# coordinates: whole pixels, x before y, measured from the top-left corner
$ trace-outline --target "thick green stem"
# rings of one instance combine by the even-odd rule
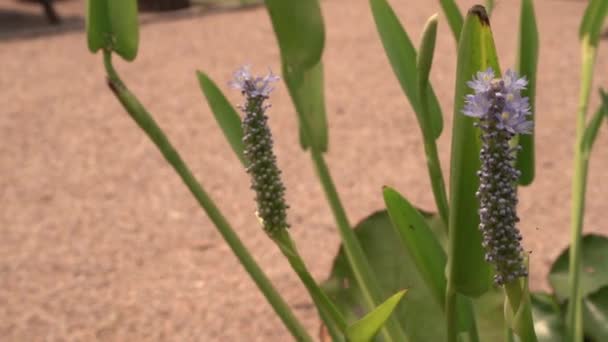
[[[588,36],[582,40],[582,56],[581,85],[579,99],[579,106],[577,116],[573,182],[572,186],[571,241],[569,265],[569,282],[570,292],[567,316],[568,341],[575,342],[582,342],[583,338],[582,315],[582,298],[580,290],[581,254],[581,245],[585,204],[585,197],[588,168],[588,156],[584,155],[582,149],[582,143],[586,125],[586,115],[592,82],[596,53],[596,48],[590,44]]]
[[[275,237],[275,241],[300,279],[307,289],[328,329],[334,337],[341,336],[347,327],[347,322],[341,313],[318,285],[308,270],[303,260],[299,254],[295,245],[288,232],[285,231]]]
[[[343,242],[343,247],[348,260],[365,301],[367,307],[370,311],[380,304],[383,300],[380,289],[373,272],[366,258],[362,248],[351,227],[324,159],[322,153],[318,152],[311,148],[311,155],[317,171],[318,176],[320,180],[333,213]],[[391,317],[387,322],[385,329],[381,329],[386,341],[393,341],[398,342],[407,341],[407,338],[401,329],[398,322],[395,317]]]
[[[308,334],[258,265],[214,203],[200,185],[161,129],[151,116],[132,93],[125,86],[112,66],[110,51],[104,51],[104,63],[108,77],[108,82],[113,92],[133,119],[139,125],[158,148],[165,158],[172,166],[199,203],[240,262],[259,288],[292,335],[298,341],[314,341]]]

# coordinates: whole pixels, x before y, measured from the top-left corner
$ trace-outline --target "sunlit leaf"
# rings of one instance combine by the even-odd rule
[[[371,312],[347,328],[345,334],[350,342],[366,342],[372,340],[388,319],[407,291],[408,290],[403,290],[390,297]]]
[[[213,114],[215,119],[233,150],[244,166],[245,164],[244,154],[243,131],[241,123],[241,118],[217,86],[207,75],[198,70],[197,77],[202,91]]]

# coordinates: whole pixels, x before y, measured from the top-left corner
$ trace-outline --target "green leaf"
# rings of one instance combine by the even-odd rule
[[[598,342],[603,341],[608,341],[608,286],[604,286],[597,291],[589,295],[583,299],[583,318],[585,335],[592,338],[593,340]]]
[[[323,82],[323,69],[321,59],[324,46],[325,36],[323,20],[318,0],[301,0],[295,1],[273,0],[265,0],[266,5],[279,45],[281,54],[283,75],[291,97],[298,113],[300,126],[300,142],[303,149],[311,147],[320,152],[326,152],[328,143],[327,121],[325,110]]]
[[[385,203],[393,225],[399,235],[418,271],[421,275],[437,303],[443,308],[445,301],[446,280],[445,275],[446,255],[440,244],[431,230],[421,213],[412,206],[409,202],[393,189],[386,187],[383,192]]]
[[[379,211],[367,217],[355,227],[355,233],[371,266],[375,271],[382,293],[386,297],[404,288],[408,289],[407,297],[398,306],[395,313],[410,341],[442,341],[446,339],[444,316],[440,307],[434,299],[429,289],[418,271],[414,262],[404,247],[398,234],[392,226],[388,213],[384,211]],[[334,262],[329,279],[322,285],[348,320],[352,321],[364,315],[366,306],[344,253],[342,246]]]
[[[372,340],[388,319],[407,291],[408,290],[401,290],[381,304],[375,309],[364,317],[347,328],[345,334],[350,342],[366,342]]]
[[[137,0],[107,0],[109,20],[112,31],[113,42],[112,47],[115,52],[128,61],[134,60],[137,54],[139,41],[139,30],[138,17]]]
[[[583,237],[581,243],[582,258],[581,263],[580,286],[581,296],[584,297],[600,289],[600,288],[608,285],[608,269],[605,264],[608,259],[608,238],[604,236],[592,234],[588,234]],[[568,248],[561,253],[552,266],[549,275],[549,282],[553,289],[558,299],[561,301],[568,299],[569,293],[568,279],[569,273],[569,257],[570,249]]]
[[[463,17],[455,1],[453,0],[440,0],[440,3],[448,22],[454,37],[458,41],[461,34],[461,30],[463,25]]]
[[[559,306],[554,297],[545,293],[533,293],[531,296],[531,303],[535,329],[537,336],[539,342],[561,342],[564,340],[565,330],[564,318]]]
[[[603,21],[608,11],[608,1],[604,0],[591,0],[586,9],[579,30],[579,35],[582,41],[588,35],[589,43],[593,46],[597,46],[600,37]]]
[[[87,41],[89,50],[94,53],[106,47],[111,46],[111,37],[112,33],[108,13],[107,0],[87,0],[87,10],[86,23]]]
[[[475,120],[461,113],[466,95],[471,92],[467,84],[477,72],[491,67],[499,74],[499,66],[488,18],[483,7],[478,5],[470,9],[463,27],[458,49],[458,53],[452,143],[450,185],[450,208],[449,231],[450,238],[448,282],[460,293],[473,297],[481,295],[491,287],[491,269],[484,259],[485,254],[481,244],[481,234],[478,229],[479,222],[478,213],[478,201],[475,194],[480,184],[476,173],[479,168],[480,132],[474,126]]]
[[[535,108],[535,99],[538,58],[539,40],[535,14],[532,0],[522,0],[520,19],[517,69],[520,75],[526,76],[528,80],[528,87],[522,91],[522,96],[528,96],[532,114],[531,120],[534,121],[537,115]],[[535,136],[533,132],[532,134],[519,135],[519,142],[522,148],[517,157],[517,168],[523,173],[519,179],[519,184],[524,185],[528,185],[532,183],[535,173]]]
[[[244,166],[246,165],[244,155],[243,131],[241,123],[241,118],[217,86],[207,75],[200,71],[197,71],[197,76],[201,88],[213,113],[215,119],[236,155]]]
[[[417,58],[418,85],[419,92],[426,91],[429,84],[429,77],[433,59],[436,41],[437,31],[437,14],[433,14],[428,20],[424,28],[418,57]]]
[[[481,296],[473,300],[474,307],[475,319],[480,335],[479,341],[501,341],[504,335],[505,324],[504,315],[504,295],[502,289],[496,288],[495,286]]]
[[[265,0],[266,5],[278,42],[284,67],[289,72],[299,72],[317,65],[320,60],[324,46],[325,35],[322,15],[318,0],[301,0],[295,1],[273,0]]]
[[[87,16],[86,20],[87,42],[89,50],[94,53],[104,48],[110,49],[128,61],[134,60],[137,54],[139,41],[139,33],[137,4],[137,0],[87,0]]]
[[[378,32],[384,47],[385,52],[389,60],[393,70],[404,92],[416,114],[424,136],[436,139],[440,136],[443,128],[442,113],[436,96],[431,86],[428,87],[427,92],[430,124],[426,132],[423,123],[424,118],[419,101],[418,90],[417,53],[411,41],[401,25],[396,15],[386,0],[370,0],[370,4]]]
[[[295,106],[299,121],[300,137],[300,143],[303,149],[305,149],[311,146],[316,150],[322,152],[326,152],[328,147],[328,130],[324,96],[323,73],[323,66],[321,60],[316,65],[311,68],[297,71],[289,71],[283,66],[283,73],[290,95]]]
[[[492,13],[495,6],[495,1],[493,0],[485,0],[485,6],[489,17]]]
[[[581,143],[581,147],[584,157],[589,158],[592,148],[597,136],[602,121],[606,115],[606,107],[600,107],[595,113],[592,117],[590,121],[583,134],[583,137]],[[608,102],[605,102],[607,106]]]

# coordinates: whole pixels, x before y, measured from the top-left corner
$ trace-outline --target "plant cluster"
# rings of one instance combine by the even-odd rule
[[[519,22],[518,62],[515,68],[502,74],[489,20],[494,1],[474,6],[463,16],[454,0],[439,0],[458,48],[449,175],[451,185],[446,189],[436,141],[443,131],[443,113],[429,79],[437,35],[438,15],[429,18],[417,50],[387,0],[370,0],[370,6],[387,58],[416,115],[422,137],[437,213],[423,212],[393,188],[381,189],[387,209],[373,213],[353,228],[344,209],[325,159],[329,140],[324,99],[322,54],[324,46],[324,25],[318,0],[265,0],[265,4],[281,51],[282,75],[298,115],[301,148],[310,154],[343,242],[328,279],[320,284],[311,276],[290,234],[284,188],[273,147],[273,138],[267,121],[272,119],[268,104],[277,75],[254,76],[246,66],[236,71],[231,85],[243,94],[242,118],[230,104],[217,86],[204,72],[197,72],[200,85],[219,126],[251,180],[260,225],[284,255],[308,291],[332,341],[577,341],[608,341],[608,267],[608,237],[582,234],[586,184],[591,149],[603,121],[608,121],[608,96],[600,90],[603,105],[588,120],[587,111],[601,27],[608,10],[608,0],[589,0],[579,32],[582,51],[581,85],[575,150],[572,203],[571,246],[557,258],[548,277],[555,293],[530,293],[528,285],[528,255],[521,246],[522,236],[517,227],[518,187],[532,184],[535,175],[534,126],[539,37],[532,0],[522,0]],[[224,217],[147,110],[121,80],[111,61],[115,54],[130,62],[137,56],[139,38],[136,0],[88,0],[87,27],[88,46],[91,52],[102,51],[109,86],[129,114],[155,144],[192,193],[296,341],[313,341]]]

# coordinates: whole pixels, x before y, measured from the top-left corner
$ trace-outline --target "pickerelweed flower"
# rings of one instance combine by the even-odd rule
[[[517,199],[516,183],[521,173],[514,166],[516,154],[521,146],[511,147],[510,140],[517,134],[531,134],[534,122],[527,120],[527,116],[531,115],[528,97],[521,97],[521,90],[527,86],[526,78],[520,78],[514,71],[508,70],[502,79],[495,77],[494,71],[490,68],[483,72],[479,72],[467,85],[474,90],[474,94],[466,95],[464,111],[465,115],[479,119],[478,126],[481,130],[482,147],[480,151],[481,168],[478,172],[480,184],[476,195],[479,201],[480,230],[483,236],[483,246],[486,251],[485,260],[494,265],[496,273],[494,279],[496,284],[501,285],[512,282],[519,277],[524,277],[528,274],[524,261],[524,253],[521,243],[522,237],[516,225],[519,220],[516,211]]]
[[[242,123],[243,131],[244,153],[247,165],[247,171],[251,177],[251,188],[256,192],[257,214],[262,222],[264,229],[271,237],[282,230],[289,227],[286,217],[287,205],[284,198],[285,189],[280,176],[281,172],[277,166],[276,157],[273,151],[273,139],[267,122],[268,118],[265,112],[270,106],[264,103],[272,90],[271,83],[276,81],[280,78],[270,73],[263,77],[253,77],[247,65],[234,72],[234,78],[230,83],[233,88],[240,90],[246,98],[245,104],[240,107],[245,114]]]

